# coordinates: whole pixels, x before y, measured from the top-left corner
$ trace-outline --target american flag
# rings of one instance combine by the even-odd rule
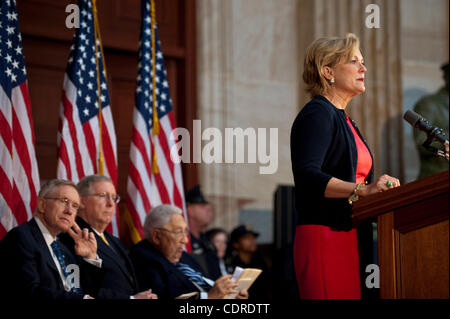
[[[15,1],[11,0],[1,1],[0,10],[0,150],[0,239],[12,228],[25,222],[30,219],[36,206],[38,192],[40,187],[38,168],[35,154],[34,133],[31,112],[31,107],[27,83],[25,64],[22,48],[22,44]]]
[[[106,81],[106,75],[103,65],[103,59],[99,37],[95,41],[94,16],[91,0],[79,0],[80,16],[80,26],[75,33],[64,78],[58,135],[57,139],[58,147],[58,156],[57,177],[77,182],[86,175],[99,174],[110,176],[117,188],[117,161],[116,138]],[[119,215],[116,211],[116,216],[108,227],[108,231],[118,236]],[[99,92],[101,108],[99,109]],[[99,74],[99,84],[97,80],[97,74]]]
[[[129,174],[127,184],[127,207],[132,219],[133,226],[132,233],[139,234],[138,238],[133,238],[133,242],[143,237],[143,223],[146,215],[152,207],[162,204],[172,204],[182,209],[186,221],[181,165],[173,162],[170,157],[171,147],[177,142],[170,139],[170,134],[175,126],[174,121],[172,105],[162,51],[158,37],[156,23],[154,24],[155,38],[155,87],[153,87],[153,75],[151,25],[151,20],[149,0],[142,0],[141,7],[142,18],[141,27],[141,37],[139,45],[139,58],[137,82],[135,97],[135,104],[133,116],[133,128],[130,152]],[[153,92],[156,97],[156,107],[159,126],[159,134],[153,135],[154,120],[153,111]],[[152,168],[157,163],[158,173]]]

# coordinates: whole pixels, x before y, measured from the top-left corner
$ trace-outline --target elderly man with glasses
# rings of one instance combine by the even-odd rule
[[[133,247],[130,252],[130,257],[134,264],[139,282],[142,288],[152,287],[161,299],[172,299],[183,296],[183,298],[189,296],[193,298],[212,299],[219,299],[229,294],[237,294],[237,285],[231,279],[231,275],[225,275],[213,281],[205,277],[200,267],[191,256],[183,251],[189,235],[186,224],[179,208],[171,205],[160,205],[150,210],[144,222],[144,239]],[[248,291],[240,291],[237,298],[244,299],[248,298]]]
[[[80,227],[88,229],[94,233],[98,248],[98,254],[103,262],[102,268],[104,273],[101,279],[96,281],[94,286],[90,288],[96,298],[103,299],[157,299],[156,295],[152,293],[151,289],[139,292],[139,289],[133,266],[124,247],[118,238],[105,231],[107,227],[111,222],[116,212],[117,205],[120,201],[120,197],[117,193],[114,185],[112,181],[109,177],[101,175],[91,175],[85,177],[77,184],[77,188],[80,195],[80,207],[76,221]],[[70,236],[64,236],[63,240],[72,250],[74,247]]]
[[[84,283],[92,282],[101,275],[102,260],[97,257],[97,244],[93,234],[86,229],[81,230],[74,220],[80,204],[80,199],[75,184],[69,181],[58,179],[54,179],[45,184],[38,193],[37,206],[34,217],[29,221],[12,229],[3,239],[0,243],[0,256],[2,256],[0,267],[1,299],[19,298],[30,299],[72,299],[93,298],[87,294]],[[57,239],[62,232],[67,232],[75,243],[73,254]],[[92,277],[85,277],[90,273]]]

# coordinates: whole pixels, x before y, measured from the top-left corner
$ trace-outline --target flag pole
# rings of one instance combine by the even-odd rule
[[[98,170],[99,174],[104,175],[103,145],[102,140],[102,116],[101,93],[100,74],[99,67],[98,46],[100,47],[102,58],[103,56],[103,50],[101,44],[99,27],[97,15],[96,0],[91,0],[93,8],[94,28],[94,39],[96,67],[97,83],[98,106],[99,112],[98,110],[99,128],[99,159],[98,164],[99,169]],[[104,59],[103,60],[103,69],[105,73],[105,79],[106,77],[106,71]]]
[[[157,112],[156,89],[156,70],[155,66],[156,62],[155,37],[155,21],[156,23],[155,5],[154,0],[150,0],[151,4],[150,8],[151,20],[151,34],[152,56],[152,79],[153,115],[153,126],[152,133],[154,137],[152,155],[153,153],[152,165],[153,173],[158,174],[159,172],[156,151],[155,142],[159,133],[159,121]]]

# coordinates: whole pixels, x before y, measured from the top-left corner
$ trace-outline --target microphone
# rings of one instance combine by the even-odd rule
[[[429,142],[434,139],[441,143],[445,145],[449,143],[445,134],[440,128],[434,126],[427,120],[417,113],[411,110],[405,112],[403,117],[407,122],[413,126],[413,127],[425,132],[427,135]]]
[[[423,143],[423,147],[432,152],[436,155],[443,157],[448,161],[450,160],[449,152],[450,148],[449,142],[446,137],[444,132],[439,128],[432,125],[425,119],[417,113],[408,109],[405,113],[403,118],[415,128],[424,131],[427,135],[427,140]],[[435,140],[443,144],[445,148],[445,151],[440,150],[430,145],[434,139]]]

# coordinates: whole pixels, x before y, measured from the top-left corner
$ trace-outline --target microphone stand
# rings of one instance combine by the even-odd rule
[[[427,139],[423,144],[423,147],[430,151],[436,155],[445,158],[448,162],[449,160],[449,142],[447,139],[444,143],[445,149],[445,151],[440,150],[437,148],[430,145],[434,139],[432,135],[430,134]]]
[[[419,129],[426,132],[427,137],[426,141],[422,145],[423,147],[431,152],[436,155],[444,158],[449,162],[449,142],[446,138],[445,134],[442,129],[432,126],[429,121],[423,118],[418,114],[413,111],[409,110],[404,114],[404,119],[415,128]],[[434,140],[444,145],[445,151],[440,150],[430,145]]]

